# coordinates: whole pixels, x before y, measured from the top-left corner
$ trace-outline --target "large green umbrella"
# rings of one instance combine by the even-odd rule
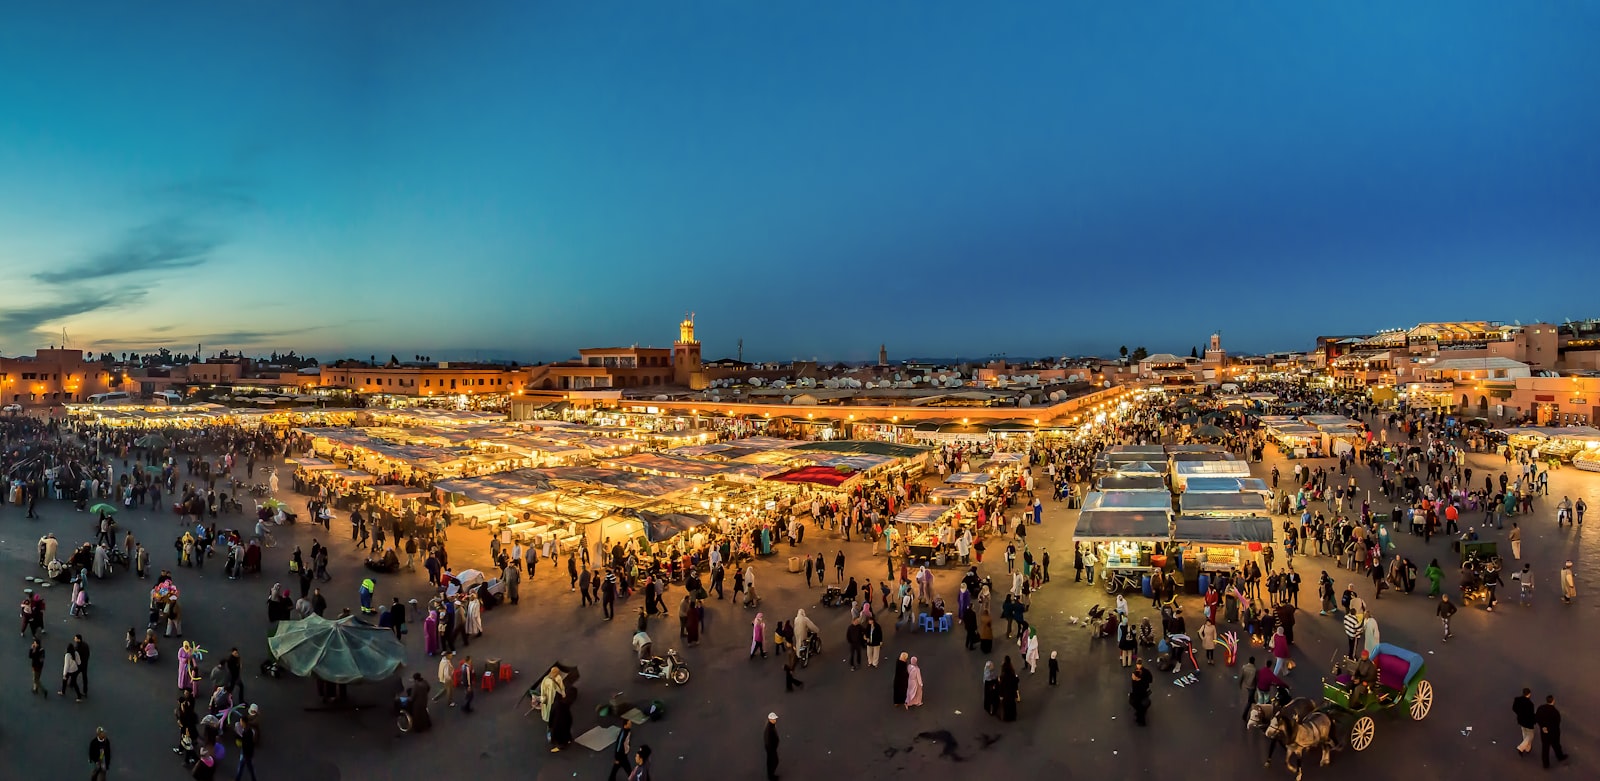
[[[154,434],[150,434],[139,438],[133,443],[140,448],[154,449],[163,448],[167,446],[167,441],[162,436]]]
[[[367,623],[353,616],[331,621],[312,614],[304,619],[281,621],[269,642],[270,653],[290,672],[301,677],[313,676],[334,683],[350,683],[388,678],[403,662],[406,649],[390,630]]]
[[[1194,430],[1195,436],[1202,438],[1221,438],[1225,436],[1224,430],[1214,425],[1202,425]]]
[[[104,503],[99,503],[89,508],[89,512],[99,514],[99,513],[114,514],[119,511],[117,507]]]
[[[261,502],[261,506],[272,509],[275,509],[286,506],[283,502],[274,498],[270,498]]]

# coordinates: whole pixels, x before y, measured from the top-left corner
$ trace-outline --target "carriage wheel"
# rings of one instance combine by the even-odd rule
[[[1431,683],[1425,679],[1418,683],[1412,698],[1409,709],[1412,720],[1421,720],[1427,716],[1431,709],[1433,698]]]
[[[1375,721],[1369,716],[1363,715],[1358,718],[1351,727],[1349,745],[1356,751],[1362,751],[1372,744],[1375,733]]]

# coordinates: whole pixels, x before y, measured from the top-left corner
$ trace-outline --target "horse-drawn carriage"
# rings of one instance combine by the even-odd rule
[[[1332,678],[1323,678],[1323,702],[1318,706],[1310,698],[1299,697],[1277,706],[1259,705],[1257,723],[1264,723],[1267,737],[1286,747],[1288,768],[1300,779],[1303,772],[1303,756],[1314,750],[1322,750],[1321,765],[1328,765],[1333,751],[1347,746],[1357,751],[1364,751],[1374,740],[1376,728],[1375,715],[1397,707],[1403,708],[1414,721],[1427,717],[1433,703],[1433,688],[1427,679],[1424,660],[1416,653],[1388,644],[1379,644],[1369,672],[1354,660],[1342,657],[1331,672]]]

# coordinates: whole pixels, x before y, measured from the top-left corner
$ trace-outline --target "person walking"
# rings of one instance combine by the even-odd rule
[[[649,761],[652,751],[648,745],[642,745],[634,754],[634,768],[628,776],[628,781],[650,781],[650,766]]]
[[[1135,662],[1134,669],[1130,676],[1131,683],[1129,701],[1134,710],[1137,726],[1147,726],[1146,715],[1151,703],[1150,693],[1153,677],[1149,670],[1144,667],[1142,660]]]
[[[80,686],[80,672],[81,666],[74,645],[69,643],[66,649],[63,660],[63,671],[62,684],[57,696],[65,697],[68,685],[72,687],[77,701],[82,702],[84,694]]]
[[[1456,612],[1456,606],[1450,602],[1449,596],[1446,594],[1441,596],[1441,600],[1436,609],[1436,616],[1440,618],[1443,626],[1444,633],[1443,640],[1448,641],[1453,635],[1450,629],[1450,620]]]
[[[1521,549],[1522,535],[1518,524],[1514,522],[1508,537],[1515,560],[1521,560]]]
[[[1537,725],[1535,706],[1531,698],[1531,689],[1524,687],[1519,697],[1514,698],[1513,709],[1517,724],[1521,732],[1521,742],[1515,747],[1518,754],[1524,756],[1531,754]]]
[[[1569,603],[1576,598],[1575,575],[1573,568],[1573,562],[1569,560],[1565,562],[1560,574],[1560,580],[1563,603]]]
[[[234,781],[240,781],[247,768],[252,781],[256,781],[256,774],[254,768],[253,761],[256,745],[256,728],[247,721],[242,724],[237,737],[237,745],[239,752],[239,758]]]
[[[1248,720],[1255,698],[1255,685],[1257,674],[1256,658],[1252,655],[1241,669],[1239,680],[1241,688],[1244,694],[1244,708],[1242,714],[1242,720]]]
[[[1554,752],[1558,761],[1566,761],[1568,758],[1561,745],[1561,715],[1555,704],[1555,695],[1548,695],[1544,705],[1540,706],[1534,714],[1538,726],[1541,745],[1542,764],[1547,770],[1550,766],[1550,753]]]
[[[873,617],[868,616],[864,633],[867,658],[866,662],[868,667],[875,668],[879,666],[880,657],[883,640],[883,630]]]
[[[779,756],[778,752],[780,739],[777,728],[778,715],[774,712],[769,712],[764,730],[763,740],[766,768],[766,776],[769,781],[776,781],[778,777],[777,770],[779,763]]]
[[[106,781],[112,754],[110,741],[103,727],[97,727],[95,736],[91,740],[88,750],[88,761],[92,766],[90,781]]]
[[[41,677],[45,662],[46,653],[38,638],[33,638],[28,653],[32,675],[32,692],[42,694],[48,698],[48,691],[41,684]]]
[[[432,701],[436,701],[442,697],[447,699],[448,707],[455,707],[454,699],[455,687],[455,677],[456,669],[454,663],[454,652],[446,650],[442,655],[437,668],[437,679],[440,685],[440,690],[433,695]]]
[[[615,781],[619,770],[625,779],[631,775],[632,769],[632,755],[631,740],[633,723],[623,718],[620,730],[613,743],[613,766],[607,781]]]

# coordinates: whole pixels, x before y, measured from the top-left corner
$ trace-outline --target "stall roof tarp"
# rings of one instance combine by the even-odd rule
[[[1208,493],[1233,493],[1244,492],[1271,493],[1267,481],[1257,478],[1212,477],[1194,477],[1187,480],[1185,494]]]
[[[1116,445],[1108,448],[1104,451],[1106,456],[1128,455],[1137,457],[1125,460],[1149,460],[1143,456],[1163,456],[1167,453],[1162,445]]]
[[[1169,516],[1164,513],[1152,513],[1098,510],[1084,510],[1080,514],[1074,534],[1075,539],[1084,540],[1158,539],[1167,539],[1170,534]]]
[[[971,498],[975,489],[970,487],[956,486],[943,486],[932,490],[927,493],[929,497],[936,500],[949,501],[958,501]]]
[[[827,452],[851,455],[866,455],[886,457],[898,459],[912,459],[919,458],[930,452],[929,448],[916,446],[867,440],[836,440],[830,441],[807,442],[796,445],[791,449],[796,451]],[[740,445],[749,440],[739,440]]]
[[[948,506],[924,503],[910,505],[895,516],[894,521],[898,523],[923,524],[935,523],[951,510]]]
[[[1121,511],[1151,513],[1170,513],[1172,508],[1171,495],[1166,493],[1149,491],[1115,491],[1103,492],[1097,491],[1086,494],[1082,507],[1084,511],[1098,510],[1103,511]]]
[[[658,513],[647,511],[630,511],[621,514],[642,521],[648,540],[653,543],[664,542],[683,532],[689,531],[703,524],[709,519],[705,516],[696,514]]]
[[[806,441],[785,439],[774,437],[755,436],[730,441],[728,444],[737,447],[743,447],[764,450],[774,450],[795,448],[806,445]]]
[[[1218,445],[1198,444],[1174,444],[1166,446],[1167,454],[1192,453],[1227,453],[1226,449]]]
[[[1264,514],[1269,511],[1269,503],[1266,497],[1258,493],[1235,492],[1237,493],[1210,493],[1184,494],[1180,501],[1180,508],[1184,514],[1193,515],[1208,513],[1224,513],[1241,515]]]
[[[996,453],[988,460],[992,463],[1023,463],[1027,458],[1024,454],[1011,452]]]
[[[481,477],[439,481],[433,487],[448,493],[463,495],[477,502],[498,505],[516,502],[551,492],[554,488],[548,479],[536,474],[535,470],[517,470]]]
[[[301,468],[309,470],[319,470],[335,468],[338,466],[330,461],[324,459],[309,457],[299,457],[288,460]]]
[[[1159,475],[1112,475],[1099,478],[1096,483],[1096,490],[1103,491],[1158,491],[1167,492],[1168,488],[1163,478]]]
[[[1116,474],[1126,476],[1136,476],[1140,475],[1151,476],[1158,476],[1168,471],[1166,462],[1162,461],[1153,462],[1147,461],[1139,461],[1121,464],[1113,470]]]
[[[894,463],[895,459],[887,456],[873,455],[839,455],[822,458],[816,461],[816,465],[835,467],[845,467],[860,472],[865,472]]]
[[[972,472],[966,473],[959,472],[948,475],[943,482],[953,485],[983,485],[989,483],[992,478],[989,474],[981,472]]]
[[[656,454],[641,453],[607,461],[606,465],[614,468],[656,472],[671,476],[705,479],[715,478],[726,470],[722,465],[714,462]]]
[[[1252,543],[1271,544],[1273,540],[1273,531],[1271,519],[1262,517],[1245,517],[1229,519],[1218,519],[1181,516],[1174,521],[1174,540],[1203,544],[1235,544]]]
[[[530,471],[549,480],[608,487],[646,497],[658,498],[695,488],[703,483],[691,479],[648,474],[596,467],[559,467],[557,468]]]
[[[1241,461],[1181,461],[1174,464],[1174,472],[1178,477],[1185,479],[1192,477],[1250,477],[1249,464]]]
[[[1510,436],[1529,436],[1549,438],[1559,438],[1593,440],[1600,439],[1600,429],[1588,426],[1553,427],[1547,426],[1528,426],[1522,427],[1498,429],[1497,432]]]
[[[679,447],[665,451],[669,455],[684,457],[702,457],[719,453],[732,449],[731,445],[719,443]]]
[[[1170,459],[1174,464],[1188,462],[1234,461],[1238,460],[1233,454],[1224,452],[1202,452],[1184,451],[1171,454]]]
[[[768,478],[768,480],[789,483],[801,483],[821,485],[832,487],[839,487],[860,473],[854,471],[842,472],[838,468],[816,465],[811,465],[789,470]]]

